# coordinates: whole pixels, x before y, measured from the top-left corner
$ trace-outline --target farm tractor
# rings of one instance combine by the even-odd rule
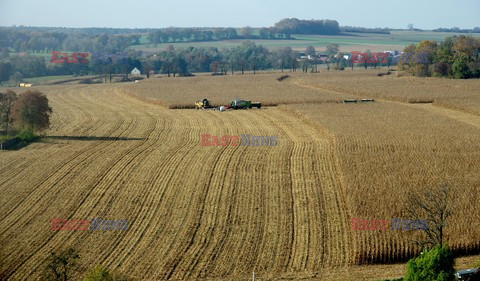
[[[253,107],[257,108],[261,108],[261,103],[259,102],[253,102],[245,100],[236,99],[230,102],[230,107],[234,109],[240,109],[253,108]]]
[[[201,109],[215,109],[215,107],[213,107],[208,99],[203,99],[203,100],[195,102],[195,108],[196,110]]]

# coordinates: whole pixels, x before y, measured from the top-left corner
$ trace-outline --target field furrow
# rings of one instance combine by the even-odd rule
[[[332,138],[322,129],[289,112],[274,108],[262,110],[219,112],[184,110],[171,110],[124,95],[115,86],[95,85],[90,86],[78,85],[61,92],[57,87],[44,87],[53,108],[52,128],[43,142],[33,144],[21,150],[0,153],[2,177],[0,191],[10,193],[2,200],[0,223],[0,269],[8,278],[23,280],[42,276],[51,251],[72,246],[79,250],[82,264],[86,267],[101,264],[135,278],[144,279],[248,278],[253,270],[264,277],[302,272],[319,272],[326,266],[348,264],[351,249],[345,204],[341,198],[342,191]],[[52,218],[87,220],[98,218],[128,221],[128,230],[51,231],[50,224]],[[201,146],[201,134],[217,136],[278,136],[278,146]]]

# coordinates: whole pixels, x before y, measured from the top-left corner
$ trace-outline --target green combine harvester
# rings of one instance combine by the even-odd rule
[[[253,102],[245,100],[237,99],[230,101],[230,107],[233,109],[240,109],[253,108],[253,107],[257,108],[261,108],[261,103],[259,102]]]

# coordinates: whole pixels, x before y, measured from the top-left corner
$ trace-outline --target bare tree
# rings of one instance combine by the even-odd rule
[[[52,252],[49,259],[49,263],[44,274],[45,279],[49,280],[64,281],[68,280],[76,270],[77,270],[78,266],[77,262],[80,257],[76,249],[72,248],[69,248],[65,250],[58,253]]]
[[[144,69],[146,73],[147,77],[147,79],[150,78],[150,72],[154,69],[153,64],[151,61],[147,61],[144,66]]]
[[[420,229],[427,235],[427,240],[415,241],[415,242],[423,247],[429,248],[437,245],[442,246],[444,241],[444,229],[447,225],[447,220],[452,214],[449,204],[450,194],[451,189],[449,185],[445,184],[439,187],[421,192],[416,192],[409,194],[406,210],[406,214],[411,218],[417,220],[428,219],[428,227]]]

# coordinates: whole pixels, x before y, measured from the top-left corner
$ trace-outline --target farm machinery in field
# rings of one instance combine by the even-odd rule
[[[196,102],[195,103],[195,108],[196,110],[201,109],[216,109],[215,107],[211,105],[210,101],[207,99],[202,99],[204,100],[200,100]]]
[[[245,100],[237,99],[230,101],[230,107],[234,109],[240,109],[253,108],[253,107],[257,108],[261,108],[261,103],[259,102],[253,102]]]
[[[220,111],[224,111],[227,109],[242,109],[261,108],[261,103],[259,102],[253,102],[246,100],[237,99],[230,101],[230,103],[226,106],[221,106],[218,108]],[[209,100],[207,99],[202,99],[204,100],[199,100],[195,102],[195,108],[196,110],[201,109],[212,109],[216,111],[217,107],[212,106]]]

